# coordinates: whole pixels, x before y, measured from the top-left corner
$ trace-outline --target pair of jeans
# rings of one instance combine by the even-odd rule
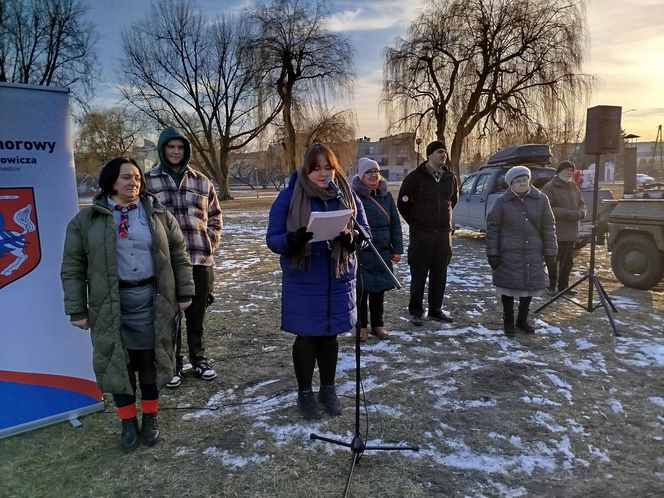
[[[378,292],[369,292],[363,291],[358,301],[358,319],[361,327],[367,327],[370,322],[371,327],[382,327],[384,324],[383,320],[384,306],[384,291]]]
[[[409,308],[409,314],[416,316],[423,316],[423,301],[425,285],[428,277],[428,299],[429,313],[441,312],[446,285],[447,269],[452,257],[452,243],[450,231],[438,231],[430,232],[411,230],[408,251],[408,261],[411,277]]]

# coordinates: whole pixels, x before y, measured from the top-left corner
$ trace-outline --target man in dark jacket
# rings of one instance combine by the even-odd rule
[[[569,277],[572,269],[574,245],[579,235],[579,223],[586,215],[587,210],[579,190],[573,178],[574,172],[576,168],[574,163],[570,161],[563,161],[558,164],[556,174],[541,190],[547,195],[555,218],[558,247],[556,264],[549,266],[550,287],[546,290],[551,295],[566,289],[569,285]],[[575,294],[575,290],[569,290],[569,294]]]
[[[442,311],[442,307],[447,277],[447,268],[452,256],[451,232],[452,228],[452,211],[458,199],[458,186],[456,177],[445,165],[447,158],[447,150],[442,141],[433,141],[426,148],[427,160],[407,175],[403,181],[398,198],[397,206],[401,215],[408,224],[410,229],[408,255],[411,278],[409,310],[411,322],[415,325],[422,325],[424,288],[428,277],[429,281],[428,294],[428,317],[434,320],[449,323],[454,321]]]
[[[222,226],[222,214],[214,185],[205,175],[192,169],[188,164],[191,154],[190,142],[175,129],[168,127],[160,135],[157,147],[160,161],[146,174],[147,187],[175,217],[184,235],[187,248],[193,267],[193,277],[195,288],[195,294],[192,304],[185,312],[189,358],[195,377],[207,380],[213,380],[217,375],[206,359],[203,339],[205,314],[214,285],[213,255],[219,245]],[[180,386],[183,375],[183,358],[180,345],[181,339],[178,333],[176,345],[176,371],[172,380],[166,386],[173,388]]]

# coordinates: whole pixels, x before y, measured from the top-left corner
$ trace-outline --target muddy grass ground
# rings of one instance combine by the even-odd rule
[[[370,445],[419,445],[420,451],[366,451],[354,472],[350,496],[528,497],[532,496],[639,497],[664,495],[664,355],[664,290],[638,291],[622,287],[613,276],[603,246],[598,249],[598,275],[619,311],[615,316],[621,337],[615,337],[602,308],[589,312],[563,300],[552,304],[534,319],[537,335],[508,338],[502,334],[500,308],[491,285],[483,238],[468,232],[457,232],[445,306],[455,319],[453,326],[430,323],[416,329],[406,319],[408,268],[403,262],[395,270],[405,289],[386,294],[386,325],[391,334],[390,341],[371,340],[362,347],[362,377],[361,436]],[[208,383],[187,376],[180,388],[162,392],[160,420],[163,440],[154,448],[141,447],[129,456],[120,451],[117,441],[119,426],[107,397],[105,412],[83,417],[80,429],[60,424],[0,441],[0,497],[237,496],[342,496],[352,456],[348,448],[310,439],[311,432],[350,443],[354,432],[354,341],[350,334],[341,337],[337,383],[344,408],[343,415],[314,422],[301,421],[295,406],[296,392],[291,363],[292,336],[280,331],[280,276],[277,257],[263,245],[268,210],[264,199],[226,203],[223,246],[216,259],[216,297],[207,322],[207,347],[219,377]],[[578,254],[575,279],[580,278],[589,258],[587,249]],[[588,296],[585,283],[579,295]]]

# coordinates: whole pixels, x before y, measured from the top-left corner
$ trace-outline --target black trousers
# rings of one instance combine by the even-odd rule
[[[130,361],[127,366],[130,381],[135,395],[122,394],[112,394],[116,407],[121,407],[133,404],[136,400],[136,373],[138,375],[141,392],[141,399],[148,400],[154,400],[159,398],[159,392],[156,383],[157,376],[156,372],[155,355],[154,349],[148,350],[140,350],[128,349]]]
[[[333,385],[335,381],[337,360],[338,358],[338,347],[337,336],[302,336],[298,335],[294,342],[292,350],[294,368],[299,390],[307,389],[311,389],[312,385],[313,374],[316,363],[318,364],[321,385]]]
[[[204,330],[204,321],[206,309],[209,303],[209,298],[212,294],[214,283],[214,278],[213,267],[209,266],[193,265],[193,277],[195,288],[195,294],[192,300],[190,307],[185,310],[188,353],[190,362],[195,365],[206,361],[204,344],[203,340]],[[181,335],[179,332],[176,336],[175,352],[176,354],[176,366],[177,370],[181,370],[183,366],[183,355],[181,351],[182,341]]]
[[[363,291],[360,296],[358,302],[358,317],[361,327],[367,327],[370,322],[371,327],[382,327],[384,324],[383,320],[384,306],[384,291],[378,292],[369,292]]]
[[[409,314],[419,316],[423,316],[423,301],[425,285],[428,277],[428,300],[429,314],[441,311],[446,286],[447,274],[447,268],[451,260],[452,248],[451,231],[426,232],[411,230],[408,251],[408,263],[410,268],[411,282],[410,287]]]
[[[549,268],[550,287],[558,290],[559,291],[566,289],[569,285],[569,278],[573,265],[573,261],[574,241],[558,241],[558,249],[556,263],[553,268]]]

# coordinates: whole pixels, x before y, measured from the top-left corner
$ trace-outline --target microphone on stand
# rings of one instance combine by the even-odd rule
[[[344,199],[345,197],[343,193],[339,187],[334,181],[331,177],[327,181],[328,188],[330,188],[336,193],[337,197],[337,198]]]

